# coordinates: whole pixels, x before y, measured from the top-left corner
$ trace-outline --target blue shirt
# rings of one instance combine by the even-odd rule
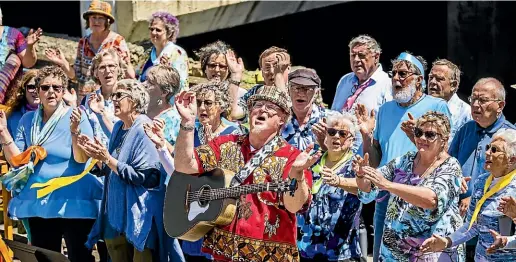
[[[313,103],[309,121],[301,128],[298,121],[294,113],[282,132],[283,138],[290,144],[300,150],[305,150],[310,144],[315,143],[316,145],[315,150],[319,149],[318,148],[316,135],[312,131],[312,126],[317,123],[321,120],[326,116],[326,110],[314,104]]]
[[[506,120],[503,114],[497,119],[497,121],[487,128],[483,128],[474,121],[470,121],[457,131],[449,149],[449,154],[454,157],[457,158],[462,167],[463,175],[472,178],[470,182],[468,182],[468,191],[464,194],[461,195],[461,199],[471,196],[476,178],[481,174],[487,172],[484,170],[485,156],[485,146],[490,143],[493,135],[501,128],[516,129],[516,127]]]
[[[443,113],[449,118],[452,117],[446,101],[442,99],[423,94],[421,98],[415,103],[407,107],[402,107],[395,101],[390,101],[381,106],[378,112],[377,119],[377,124],[374,133],[374,139],[378,141],[380,145],[382,156],[379,166],[383,166],[393,159],[403,155],[410,151],[417,151],[417,150],[414,144],[401,129],[401,124],[408,119],[408,113],[410,112],[415,119],[420,117],[429,111],[435,111]]]
[[[53,178],[79,175],[83,171],[88,163],[78,163],[74,160],[72,150],[72,139],[70,129],[70,119],[72,108],[62,117],[48,139],[42,145],[48,155],[34,167],[34,172],[29,178],[27,183],[21,192],[10,201],[9,211],[12,216],[18,218],[40,217],[45,218],[84,218],[93,219],[97,217],[103,190],[101,182],[94,176],[90,174],[67,186],[58,189],[43,198],[37,199],[36,195],[38,188],[30,188],[33,183],[43,183]],[[28,112],[21,118],[15,142],[22,152],[32,144],[31,135],[32,118],[36,116],[34,112]],[[94,133],[86,117],[83,113],[80,124],[81,133],[92,138]]]
[[[454,94],[448,102],[448,106],[450,110],[451,114],[450,125],[451,123],[451,129],[449,142],[451,143],[456,132],[466,123],[472,120],[471,106],[459,98],[457,94]]]

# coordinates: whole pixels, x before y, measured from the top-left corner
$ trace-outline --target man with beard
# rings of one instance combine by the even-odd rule
[[[457,94],[459,88],[461,72],[457,65],[446,59],[439,59],[432,63],[432,68],[428,77],[428,94],[435,97],[444,99],[448,102],[448,106],[451,113],[451,117],[450,121],[451,125],[450,140],[449,138],[450,144],[453,139],[454,135],[464,124],[472,119],[470,105],[460,99]]]
[[[473,186],[477,177],[481,174],[485,173],[484,167],[485,161],[485,151],[486,145],[490,144],[492,136],[501,128],[516,129],[516,127],[507,121],[502,111],[506,104],[505,100],[506,92],[502,83],[498,80],[491,77],[479,79],[472,89],[472,94],[469,98],[473,120],[466,123],[459,129],[451,143],[449,150],[450,156],[457,158],[462,167],[463,177],[470,177],[468,191],[460,196],[459,209],[462,216],[464,216],[470,204],[470,198],[473,191]],[[475,251],[476,239],[467,242],[467,257],[473,259]]]
[[[393,101],[387,102],[380,107],[376,124],[374,110],[369,111],[363,106],[358,106],[356,112],[357,117],[360,123],[360,129],[363,139],[363,151],[369,155],[370,167],[380,167],[385,165],[390,161],[408,152],[417,150],[414,144],[402,129],[402,123],[411,118],[417,119],[428,111],[434,111],[441,112],[450,118],[450,113],[446,101],[424,94],[426,84],[424,78],[426,63],[422,57],[414,56],[407,52],[402,52],[394,62],[391,73]],[[374,218],[374,238],[373,261],[378,261],[387,204],[389,197],[383,190],[377,197]]]
[[[309,205],[311,198],[310,189],[312,185],[312,174],[308,170],[322,154],[316,153],[310,156],[313,145],[309,146],[302,152],[288,144],[280,135],[281,129],[289,119],[291,110],[290,97],[284,91],[273,86],[262,86],[248,100],[250,131],[249,135],[233,135],[219,136],[205,145],[194,148],[194,127],[197,108],[195,94],[182,92],[176,99],[176,106],[182,118],[176,146],[175,163],[176,171],[188,174],[203,173],[218,168],[225,169],[236,173],[231,185],[236,186],[242,184],[259,184],[288,179],[297,179],[297,188],[292,196],[290,193],[279,194],[272,192],[244,195],[240,197],[235,216],[229,225],[215,228],[207,234],[203,243],[202,252],[213,255],[215,260],[224,261],[299,261],[299,254],[296,244],[296,212]]]

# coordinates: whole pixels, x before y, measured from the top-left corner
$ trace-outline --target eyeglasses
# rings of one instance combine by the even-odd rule
[[[25,88],[27,92],[32,93],[36,91],[36,85],[26,85]]]
[[[397,75],[399,75],[399,77],[402,81],[410,76],[415,74],[414,72],[404,71],[393,70],[388,72],[389,76],[389,77],[393,78]]]
[[[420,138],[424,135],[427,140],[431,142],[435,141],[438,138],[436,137],[441,135],[440,134],[436,132],[432,131],[424,131],[421,129],[416,127],[415,129],[414,127],[414,133],[415,137]]]
[[[261,102],[256,102],[252,107],[252,109],[260,109],[264,107],[265,105],[265,111],[269,113],[276,114],[280,109],[281,108],[273,104],[269,104]]]
[[[115,101],[119,101],[126,97],[128,97],[131,95],[128,92],[118,91],[114,93],[112,93],[111,98],[111,100]]]
[[[226,65],[215,63],[208,63],[207,65],[208,69],[213,70],[214,70],[218,67],[220,71],[226,71],[228,68],[228,66]]]
[[[309,93],[314,92],[315,88],[314,86],[306,86],[296,85],[291,86],[291,87],[295,92],[300,93],[300,92]]]
[[[484,105],[488,103],[488,102],[501,101],[498,99],[492,99],[477,97],[470,96],[469,95],[468,100],[472,106],[476,101],[478,101],[480,105]]]
[[[204,103],[205,108],[208,109],[212,108],[215,103],[214,101],[208,100],[197,100],[197,107],[200,108]]]
[[[333,128],[328,128],[327,131],[328,135],[332,137],[336,135],[338,133],[340,137],[345,138],[347,138],[351,136],[351,133],[345,130],[340,130]]]
[[[494,146],[492,146],[489,144],[487,144],[485,148],[485,150],[486,152],[491,151],[491,153],[495,154],[495,153],[499,152],[503,153],[504,152],[500,149]]]
[[[63,90],[64,89],[63,86],[51,85],[41,85],[40,88],[42,91],[46,92],[50,90],[50,88],[54,89],[52,90],[58,93],[61,93]]]
[[[100,65],[97,70],[100,72],[104,73],[109,67],[109,71],[111,72],[115,71],[115,70],[117,67],[117,65],[113,64],[108,64],[106,65]]]

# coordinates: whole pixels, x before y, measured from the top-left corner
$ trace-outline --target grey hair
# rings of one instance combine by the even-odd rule
[[[133,79],[124,79],[117,82],[117,88],[120,88],[129,91],[129,95],[136,104],[136,111],[141,114],[146,114],[150,100],[150,97],[144,85],[137,80]]]
[[[439,65],[447,66],[450,69],[451,73],[451,77],[450,75],[451,80],[453,80],[457,81],[457,86],[456,90],[458,90],[458,89],[460,82],[461,71],[457,65],[450,61],[446,59],[438,59],[432,63],[432,67]]]
[[[148,70],[147,75],[147,81],[158,86],[161,90],[166,96],[167,102],[180,91],[180,76],[178,70],[168,65],[158,64],[160,65],[153,66]]]
[[[219,82],[221,81],[216,81],[212,80],[205,83],[203,83],[193,86],[190,91],[195,92],[197,97],[199,97],[203,94],[206,94],[210,92],[213,92],[215,98],[214,101],[219,104],[221,109],[222,113],[221,117],[229,116],[231,112],[229,111],[231,110],[230,106],[233,100],[230,96],[227,95],[227,82],[225,81]]]
[[[493,135],[492,141],[493,141],[497,138],[499,138],[505,141],[506,145],[506,153],[508,154],[510,158],[515,157],[516,157],[516,130],[511,129],[501,128]]]
[[[125,75],[125,70],[127,66],[117,51],[113,48],[107,48],[109,49],[104,49],[95,55],[91,62],[90,70],[91,78],[95,83],[100,85],[101,84],[99,79],[98,78],[95,73],[98,69],[98,67],[103,60],[104,57],[109,56],[114,60],[117,66],[117,74],[116,72],[117,81],[123,79]]]
[[[327,126],[330,127],[334,127],[334,125],[345,120],[344,122],[348,127],[350,132],[354,137],[358,130],[358,121],[355,115],[352,114],[348,112],[343,112],[341,113],[337,111],[329,111],[327,114]]]
[[[496,97],[502,101],[505,101],[506,97],[506,91],[502,83],[497,79],[493,77],[485,77],[487,78],[482,78],[478,80],[475,84],[473,88],[478,85],[484,85],[488,83],[492,83],[495,86],[496,90]]]
[[[382,51],[378,42],[373,38],[367,35],[360,35],[358,36],[353,38],[350,42],[348,46],[350,50],[356,46],[359,45],[366,45],[367,49],[371,51],[376,54],[381,54]]]

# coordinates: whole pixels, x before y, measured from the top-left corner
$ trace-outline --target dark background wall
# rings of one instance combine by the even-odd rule
[[[512,122],[516,121],[516,111],[511,103],[516,97],[516,90],[508,86],[516,83],[516,28],[516,2],[406,2],[386,2],[353,1],[256,23],[178,39],[178,43],[193,57],[193,51],[206,44],[220,39],[231,45],[244,60],[247,69],[258,69],[258,57],[263,50],[273,45],[286,48],[291,54],[294,65],[302,65],[316,69],[322,80],[324,102],[331,104],[337,83],[341,76],[350,71],[347,45],[352,37],[362,34],[368,34],[377,39],[383,50],[381,62],[386,71],[391,69],[390,60],[394,58],[401,52],[407,50],[417,55],[422,55],[430,64],[437,58],[448,58],[459,65],[463,71],[459,95],[464,99],[469,96],[473,85],[480,77],[493,76],[501,79],[507,88],[509,105],[504,112]],[[80,36],[79,1],[42,2],[0,2],[4,17],[4,24],[17,27],[26,26],[43,28],[46,32],[67,34],[71,36]]]

